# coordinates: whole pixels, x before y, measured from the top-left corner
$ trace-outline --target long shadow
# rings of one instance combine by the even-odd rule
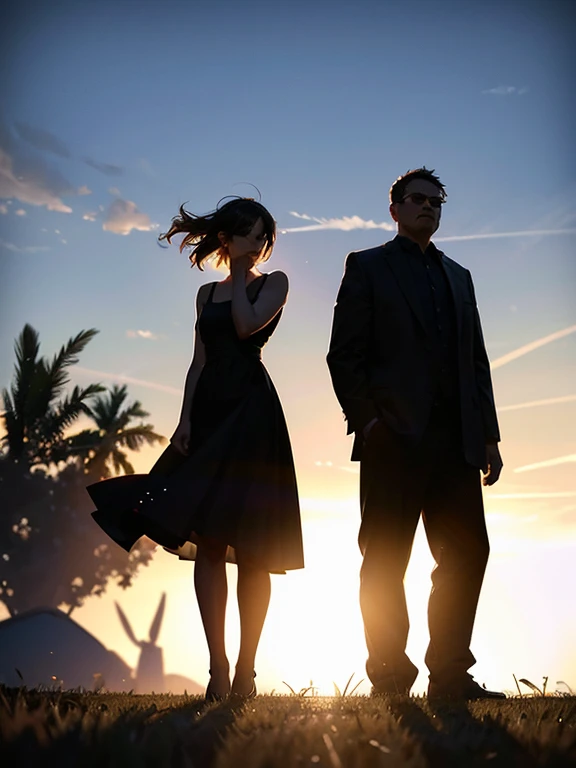
[[[431,766],[441,768],[470,768],[489,765],[493,768],[536,768],[539,764],[513,736],[508,732],[504,726],[491,716],[485,714],[480,722],[470,712],[465,704],[448,703],[422,702],[430,714],[414,699],[405,698],[390,702],[390,712],[417,738]]]

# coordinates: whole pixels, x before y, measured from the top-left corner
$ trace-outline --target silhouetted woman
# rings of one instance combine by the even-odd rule
[[[233,198],[206,216],[190,215],[182,206],[169,231],[160,237],[170,242],[175,234],[186,233],[179,250],[191,247],[190,263],[201,269],[209,258],[230,269],[227,278],[201,286],[196,299],[197,318],[193,359],[187,375],[180,420],[168,446],[148,475],[126,475],[94,484],[87,488],[97,508],[92,517],[127,552],[143,534],[184,559],[195,559],[194,583],[210,655],[210,679],[206,693],[207,699],[220,699],[230,693],[240,696],[255,696],[255,656],[270,599],[270,574],[304,567],[297,487],[289,437],[280,401],[261,359],[261,351],[278,324],[288,294],[288,279],[282,271],[261,274],[258,266],[270,257],[275,240],[275,221],[264,206],[250,198]],[[241,644],[232,685],[225,647],[225,613],[227,597],[226,561],[237,562]]]

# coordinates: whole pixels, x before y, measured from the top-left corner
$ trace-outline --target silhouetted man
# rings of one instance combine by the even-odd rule
[[[498,445],[500,439],[488,361],[470,272],[446,256],[429,240],[439,227],[446,189],[434,172],[421,167],[397,179],[390,189],[390,214],[398,226],[398,236],[381,246],[349,254],[335,307],[328,362],[334,388],[348,423],[348,433],[356,433],[351,460],[360,460],[361,525],[358,539],[363,556],[360,584],[360,601],[368,650],[367,671],[375,693],[408,693],[419,671],[405,653],[409,625],[403,582],[420,513],[435,564],[428,612],[430,640],[425,659],[429,670],[429,698],[504,698],[504,694],[484,690],[467,671],[475,662],[470,646],[475,614],[489,552],[480,479],[482,469],[484,486],[497,482],[502,466]]]

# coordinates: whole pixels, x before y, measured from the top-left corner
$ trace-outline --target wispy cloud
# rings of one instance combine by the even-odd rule
[[[46,151],[63,158],[70,158],[70,152],[64,143],[53,134],[46,130],[32,126],[23,122],[16,122],[15,127],[20,138],[36,148],[41,150]]]
[[[126,336],[129,338],[141,338],[149,340],[157,340],[161,338],[160,334],[156,334],[149,330],[132,330],[130,329],[126,331]]]
[[[576,497],[576,491],[561,491],[557,492],[542,492],[506,493],[496,494],[490,493],[489,495],[490,499],[541,499],[564,498],[569,498]]]
[[[521,87],[506,85],[501,85],[493,88],[483,90],[482,93],[484,94],[501,96],[520,95],[528,94],[529,88],[525,86]]]
[[[139,211],[135,203],[131,201],[117,198],[109,206],[103,217],[103,230],[126,236],[130,234],[132,230],[147,231],[157,229],[159,225],[152,223],[148,215]]]
[[[77,191],[77,195],[84,196],[92,194],[92,190],[89,189],[87,185],[82,185],[84,186],[79,187]]]
[[[559,404],[576,401],[576,394],[556,397],[532,401],[500,407],[498,407],[498,413],[535,407]]]
[[[177,388],[155,382],[144,380],[119,373],[106,372],[82,367],[76,365],[73,369],[75,373],[90,377],[95,380],[110,380],[122,383],[132,384],[154,390],[160,391],[177,396],[182,396],[182,390]]]
[[[320,218],[290,210],[290,216],[312,223],[300,226],[279,228],[282,234],[327,230],[349,231],[356,230],[382,230],[390,232],[396,231],[396,225],[390,222],[376,222],[372,220],[366,220],[356,215],[337,218]],[[555,228],[553,229],[523,230],[518,231],[459,235],[440,237],[434,238],[434,242],[455,242],[471,240],[549,236],[567,234],[576,234],[576,228]]]
[[[50,246],[19,246],[7,241],[0,240],[0,247],[15,253],[37,253],[52,250]]]
[[[3,204],[0,204],[0,214],[8,214],[8,209],[7,205]]]
[[[567,234],[576,234],[576,228],[559,228],[557,229],[525,230],[508,232],[490,233],[483,233],[466,235],[462,235],[434,238],[434,242],[451,242],[471,240],[506,238],[531,237],[549,236]]]
[[[93,222],[97,220],[99,213],[97,212],[87,212],[83,214],[83,220]]]
[[[527,465],[513,469],[515,473],[520,473],[546,468],[558,466],[569,463],[576,463],[576,454],[572,454],[566,456],[558,457]]]
[[[576,324],[553,333],[529,343],[498,358],[491,363],[491,368],[496,369],[537,349],[576,332]]]
[[[0,198],[14,198],[21,202],[37,206],[45,206],[48,210],[71,214],[72,208],[63,202],[62,195],[72,193],[71,187],[58,172],[47,167],[39,158],[34,161],[18,162],[23,158],[18,158],[0,147]]]
[[[92,158],[86,157],[83,161],[89,166],[108,176],[118,176],[122,175],[124,171],[122,167],[112,164],[105,163],[94,160]]]
[[[365,220],[356,215],[352,216],[346,216],[339,218],[319,218],[291,211],[289,215],[302,220],[312,222],[311,224],[297,227],[281,228],[281,234],[310,231],[331,230],[349,231],[356,230],[370,230],[379,229],[389,231],[394,231],[396,226],[388,222],[375,222],[372,220]]]
[[[19,209],[15,210],[15,215],[22,217],[26,216],[27,214],[26,210],[24,209]]]

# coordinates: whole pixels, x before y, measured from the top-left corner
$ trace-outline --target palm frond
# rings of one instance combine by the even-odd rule
[[[127,396],[127,385],[120,386],[115,384],[108,390],[104,396],[97,398],[92,407],[94,414],[94,418],[98,425],[102,429],[108,429],[118,420],[122,405]]]
[[[134,474],[135,470],[133,466],[129,461],[126,455],[118,449],[114,449],[109,457],[114,469],[117,474],[120,474],[121,469],[126,474]]]
[[[69,379],[67,369],[70,366],[78,362],[78,356],[89,342],[99,331],[94,328],[82,331],[74,337],[70,338],[66,344],[62,346],[59,352],[54,357],[51,364],[48,366],[52,387],[52,398],[56,397],[61,393],[62,389]]]
[[[13,407],[16,417],[21,424],[23,433],[28,420],[27,416],[30,410],[30,391],[33,385],[38,362],[39,342],[39,333],[31,326],[26,323],[15,343],[16,362],[15,367],[15,377],[11,388]]]
[[[149,424],[143,424],[123,430],[116,438],[118,443],[132,451],[139,450],[142,446],[147,444],[151,446],[157,443],[164,444],[168,440],[163,436],[158,434],[153,431],[153,425]]]

